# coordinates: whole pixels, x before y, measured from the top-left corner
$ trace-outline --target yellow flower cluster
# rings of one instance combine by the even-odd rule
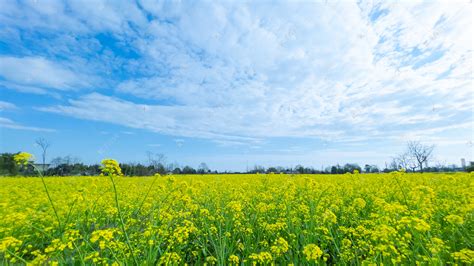
[[[446,221],[451,224],[454,225],[462,225],[464,222],[463,218],[457,215],[449,215],[445,217],[445,221]]]
[[[303,250],[303,254],[305,255],[306,260],[308,260],[310,262],[316,262],[323,254],[322,250],[316,245],[314,244],[309,244],[305,246]]]
[[[21,152],[19,153],[14,155],[14,161],[19,165],[27,165],[32,159],[33,161],[33,155],[29,153],[25,152]]]
[[[238,265],[239,263],[239,257],[235,255],[230,255],[228,261],[231,265]]]
[[[263,265],[268,264],[273,261],[273,259],[271,253],[267,252],[261,252],[257,254],[256,253],[252,253],[249,257],[252,262],[253,265],[258,265],[256,264]]]
[[[101,177],[45,177],[51,200],[56,208],[57,216],[52,208],[41,179],[32,177],[21,178],[11,177],[0,177],[0,264],[65,265],[210,265],[310,265],[318,264],[359,265],[473,265],[474,200],[473,175],[465,173],[431,173],[417,174],[398,172],[386,174],[303,175],[268,174],[242,175],[186,175],[121,178],[108,179]],[[118,162],[111,160],[104,160],[102,169],[105,175],[117,176],[121,174]],[[22,154],[16,159],[23,164],[32,158]]]
[[[123,175],[120,167],[118,162],[116,160],[110,159],[105,159],[100,163],[102,164],[101,169],[101,171],[103,175],[112,176],[121,176]]]
[[[279,257],[281,256],[289,250],[289,245],[287,241],[283,238],[281,237],[276,240],[274,245],[270,247],[271,252],[276,256],[274,257]]]

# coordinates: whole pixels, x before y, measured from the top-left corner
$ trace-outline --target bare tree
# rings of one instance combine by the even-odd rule
[[[198,167],[198,173],[203,174],[207,173],[209,172],[209,168],[206,163],[202,162]]]
[[[414,159],[421,172],[423,172],[423,164],[427,164],[429,160],[433,159],[432,158],[432,154],[434,149],[434,145],[425,145],[421,143],[418,141],[409,141],[407,144],[408,151],[407,151],[409,156]]]
[[[413,172],[415,172],[417,167],[418,167],[418,163],[417,162],[413,157],[409,156],[407,162],[407,167]]]
[[[397,158],[392,158],[392,160],[389,165],[390,169],[395,170],[400,170],[402,168],[398,162]],[[366,172],[370,171],[370,165],[367,165],[366,163],[365,168],[364,166]]]
[[[155,153],[148,151],[147,152],[148,162],[150,166],[152,166],[156,174],[157,173],[162,174],[166,174],[166,165],[165,167],[166,162],[166,158],[164,154],[159,153]]]
[[[167,164],[166,168],[167,172],[173,172],[175,169],[180,167],[178,163],[176,161],[168,164]]]
[[[158,153],[154,153],[150,151],[147,151],[148,163],[152,166],[157,167],[161,165],[164,166],[166,161],[166,156],[163,154]]]
[[[42,138],[38,138],[35,142],[37,146],[38,146],[41,148],[42,152],[42,167],[41,171],[44,172],[45,168],[46,160],[47,151],[50,146],[50,144],[46,139]]]
[[[447,163],[446,160],[440,161],[438,160],[436,163],[436,168],[441,169],[445,168],[447,167]]]
[[[394,159],[395,164],[396,164],[398,169],[407,169],[412,168],[411,159],[407,152],[404,153],[399,155],[395,158]]]

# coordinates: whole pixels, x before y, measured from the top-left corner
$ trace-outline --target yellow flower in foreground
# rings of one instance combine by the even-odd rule
[[[458,252],[454,252],[453,255],[454,259],[463,263],[466,263],[466,265],[472,265],[474,262],[474,251],[469,249],[463,249]]]
[[[312,262],[313,261],[317,261],[323,254],[322,250],[316,245],[314,244],[309,244],[305,246],[303,250],[303,253],[308,261]]]
[[[462,225],[464,222],[463,218],[457,215],[449,215],[445,217],[444,220],[449,223],[455,225]]]
[[[228,260],[230,264],[238,264],[239,262],[239,257],[235,255],[230,255]]]
[[[0,241],[0,252],[4,252],[5,251],[10,247],[14,248],[20,246],[24,242],[13,237],[9,236],[4,238]]]
[[[283,238],[281,237],[276,240],[274,245],[270,247],[271,252],[277,256],[275,257],[278,257],[287,252],[289,248],[288,242]]]
[[[271,254],[268,252],[261,252],[257,254],[253,253],[248,257],[253,261],[253,264],[263,264],[272,262],[273,259]]]
[[[327,211],[323,213],[323,220],[324,222],[328,222],[329,224],[333,224],[337,223],[337,217],[332,211],[328,210]]]
[[[366,205],[366,201],[364,199],[360,198],[355,198],[353,202],[353,206],[358,209],[363,209]]]
[[[165,252],[160,258],[158,262],[158,265],[172,265],[179,264],[180,260],[181,262],[181,257],[175,252],[170,252],[172,253]]]
[[[367,263],[380,264],[410,265],[416,263],[434,265],[474,265],[474,252],[467,236],[473,220],[471,213],[474,205],[469,200],[473,194],[471,186],[474,175],[466,173],[447,174],[435,173],[411,173],[397,175],[397,180],[393,180],[392,174],[365,174],[359,178],[349,175],[330,176],[326,175],[254,175],[248,174],[171,176],[175,182],[168,181],[169,176],[157,177],[125,178],[110,176],[116,182],[117,194],[111,191],[109,178],[93,176],[87,177],[52,177],[46,179],[51,197],[61,219],[60,227],[44,193],[43,179],[35,177],[0,177],[0,265],[42,265],[72,261],[82,261],[86,264],[147,265],[203,265],[220,264],[232,266],[240,265],[313,265],[329,263],[347,265]],[[118,194],[121,216],[114,199]],[[217,250],[216,244],[226,244]],[[400,186],[409,194],[401,193]],[[413,250],[413,245],[423,247]]]
[[[118,162],[116,160],[110,159],[105,159],[100,163],[102,164],[101,169],[102,174],[105,175],[116,175],[120,176],[123,175],[120,167]]]
[[[209,256],[205,258],[206,262],[207,263],[211,265],[215,265],[217,263],[217,259],[213,256]]]
[[[14,161],[19,165],[27,165],[29,161],[33,160],[33,155],[29,153],[25,152],[21,152],[15,155],[14,156]]]

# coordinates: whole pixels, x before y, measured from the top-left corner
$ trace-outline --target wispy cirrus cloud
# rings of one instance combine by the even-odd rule
[[[224,106],[220,107],[178,106],[137,104],[132,102],[95,93],[84,96],[77,100],[70,100],[68,105],[36,108],[40,111],[49,112],[85,119],[100,121],[149,130],[170,135],[232,141],[246,142],[255,142],[262,138],[269,137],[282,137],[286,136],[303,137],[319,136],[323,134],[330,135],[342,134],[342,131],[331,130],[323,131],[317,128],[311,128],[303,129],[299,124],[283,126],[283,121],[277,120],[271,120],[272,112],[265,116],[259,116],[257,122],[255,117],[249,116],[242,110]],[[256,127],[253,123],[259,123],[260,127]]]
[[[0,102],[0,111],[9,110],[13,110],[17,109],[17,106],[14,104],[9,102],[1,101]]]
[[[7,118],[1,117],[0,118],[0,129],[3,128],[14,129],[19,130],[23,130],[41,132],[55,132],[55,130],[53,129],[37,127],[27,126],[20,124]]]
[[[22,57],[0,56],[0,77],[3,79],[0,84],[7,88],[11,85],[15,88],[22,89],[31,92],[42,92],[47,89],[64,90],[73,90],[90,86],[91,84],[85,77],[61,66],[56,62],[48,60],[42,57]]]

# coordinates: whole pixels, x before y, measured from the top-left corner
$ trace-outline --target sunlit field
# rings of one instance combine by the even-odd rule
[[[40,264],[181,264],[256,265],[355,264],[412,264],[416,261],[426,264],[474,264],[474,225],[473,221],[474,199],[473,175],[465,173],[445,174],[408,174],[397,172],[388,174],[302,175],[269,174],[243,175],[205,175],[138,177],[114,177],[120,210],[116,208],[115,194],[110,178],[106,176],[86,177],[48,177],[44,179],[57,212],[56,217],[40,178],[0,178],[0,263],[5,264],[27,263]]]

